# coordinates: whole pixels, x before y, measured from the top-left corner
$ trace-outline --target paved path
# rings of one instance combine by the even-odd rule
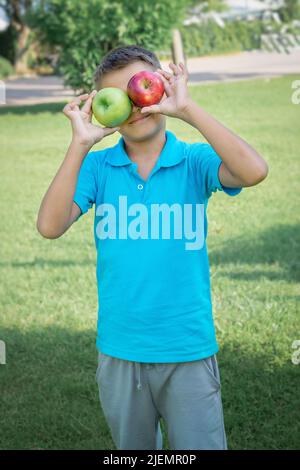
[[[56,76],[31,76],[33,77],[16,78],[5,81],[6,91],[6,105],[24,105],[53,102],[66,101],[70,99],[74,94],[72,90],[63,86],[63,80]]]
[[[299,74],[300,79],[300,46],[299,50],[295,50],[290,54],[282,54],[274,52],[252,51],[228,55],[193,58],[189,59],[187,64],[191,83],[205,83],[223,81],[232,81],[264,77],[273,77],[291,74]]]
[[[299,74],[300,79],[300,49],[292,51],[290,54],[281,54],[274,52],[270,53],[261,51],[252,51],[220,56],[210,56],[195,58],[190,58],[187,63],[191,84],[211,83],[223,81],[232,81],[264,77],[272,77],[290,74]],[[74,95],[72,90],[63,86],[63,82],[61,78],[54,76],[40,76],[7,80],[5,83],[6,87],[6,105],[23,105],[48,102],[68,101]],[[168,62],[161,60],[162,67],[168,71]]]

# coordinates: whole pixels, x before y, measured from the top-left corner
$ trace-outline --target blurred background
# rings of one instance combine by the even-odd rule
[[[92,74],[103,55],[116,46],[135,43],[154,50],[163,64],[184,59],[191,73],[191,82],[240,78],[262,75],[268,76],[299,72],[300,56],[300,6],[298,0],[259,1],[255,0],[177,0],[148,2],[144,0],[118,1],[100,0],[0,0],[0,79],[6,79],[6,104],[16,104],[63,99],[74,92],[87,91],[93,87]]]
[[[104,54],[115,46],[137,44],[155,51],[167,71],[169,60],[186,62],[189,73],[189,94],[199,105],[260,152],[269,163],[269,175],[263,183],[254,188],[245,188],[237,198],[228,198],[223,193],[213,194],[208,210],[209,226],[208,239],[215,326],[220,349],[218,357],[222,383],[225,424],[229,449],[297,449],[300,443],[299,413],[300,331],[299,302],[300,254],[299,207],[300,69],[300,6],[298,0],[259,1],[255,0],[85,0],[0,0],[0,238],[1,242],[0,273],[0,449],[115,449],[101,409],[94,376],[97,364],[96,348],[97,294],[95,270],[96,255],[93,237],[93,209],[58,240],[46,240],[38,234],[35,225],[40,203],[64,157],[71,138],[70,124],[61,112],[65,103],[75,95],[93,88],[92,75]],[[167,127],[181,139],[189,142],[206,141],[202,135],[182,121],[168,118]],[[114,145],[121,136],[116,133],[97,144],[96,149]],[[165,427],[162,421],[165,449],[168,445]]]

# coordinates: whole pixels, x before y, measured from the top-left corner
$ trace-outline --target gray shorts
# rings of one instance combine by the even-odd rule
[[[140,450],[163,450],[163,442],[159,419],[162,419],[166,426],[170,449],[175,450],[227,450],[227,446],[222,407],[220,377],[216,355],[207,358],[189,362],[165,363],[144,363],[125,360],[109,356],[98,351],[98,365],[95,378],[98,385],[100,402],[106,421],[117,449]]]

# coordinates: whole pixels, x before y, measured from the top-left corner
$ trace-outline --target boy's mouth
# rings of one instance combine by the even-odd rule
[[[136,123],[145,121],[148,117],[150,117],[151,114],[147,114],[145,115],[141,115],[135,118],[128,123],[131,124],[136,124]]]

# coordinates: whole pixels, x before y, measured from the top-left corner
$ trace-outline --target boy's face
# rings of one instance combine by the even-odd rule
[[[136,142],[140,142],[148,139],[157,134],[160,130],[165,128],[166,122],[165,116],[159,113],[153,114],[145,114],[145,118],[140,112],[140,108],[133,105],[132,112],[126,121],[120,125],[120,132],[125,139]],[[108,87],[114,87],[119,88],[126,92],[127,92],[127,86],[128,82],[132,76],[140,71],[145,70],[154,71],[152,66],[142,61],[137,61],[119,70],[113,71],[106,74],[101,78],[101,83],[97,86],[97,90]],[[132,122],[137,119],[139,121]]]

